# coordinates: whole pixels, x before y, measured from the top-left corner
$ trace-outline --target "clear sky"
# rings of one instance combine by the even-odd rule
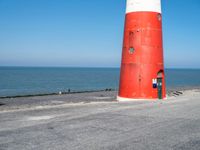
[[[125,11],[125,0],[0,0],[0,66],[68,66],[91,67],[120,67]],[[169,68],[200,68],[200,0],[162,0],[163,20],[164,41],[165,59],[165,66]]]

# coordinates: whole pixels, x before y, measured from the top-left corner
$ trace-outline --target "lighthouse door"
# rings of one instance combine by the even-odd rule
[[[163,99],[163,92],[162,94],[163,90],[162,91],[163,87],[163,71],[162,70],[158,72],[157,77],[157,83],[158,97],[159,99]]]
[[[159,99],[163,99],[162,94],[162,78],[157,78],[157,82],[158,86],[157,85],[158,91],[158,97]]]

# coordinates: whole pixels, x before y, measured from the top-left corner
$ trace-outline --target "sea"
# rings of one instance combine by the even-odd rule
[[[81,68],[59,67],[0,67],[0,97],[30,95],[47,94],[63,92],[74,92],[95,91],[109,89],[116,90],[118,89],[120,69],[118,68]],[[166,77],[166,81],[167,89],[174,89],[178,88],[187,89],[196,88],[200,88],[200,69],[166,69],[165,71]]]

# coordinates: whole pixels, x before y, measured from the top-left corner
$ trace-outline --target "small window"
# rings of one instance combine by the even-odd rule
[[[132,55],[134,53],[135,49],[132,47],[130,47],[129,51]]]

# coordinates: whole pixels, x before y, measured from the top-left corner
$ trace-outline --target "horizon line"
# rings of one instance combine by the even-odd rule
[[[120,69],[120,68],[119,66],[115,67],[117,66],[111,66],[107,67],[103,66],[24,66],[18,65],[14,66],[10,65],[6,66],[8,65],[3,66],[3,65],[1,66],[0,64],[0,67],[14,67],[29,68],[107,68]],[[165,67],[165,69],[189,69],[193,70],[193,69],[195,70],[199,70],[200,68],[194,68],[190,67],[192,68],[184,67]]]

